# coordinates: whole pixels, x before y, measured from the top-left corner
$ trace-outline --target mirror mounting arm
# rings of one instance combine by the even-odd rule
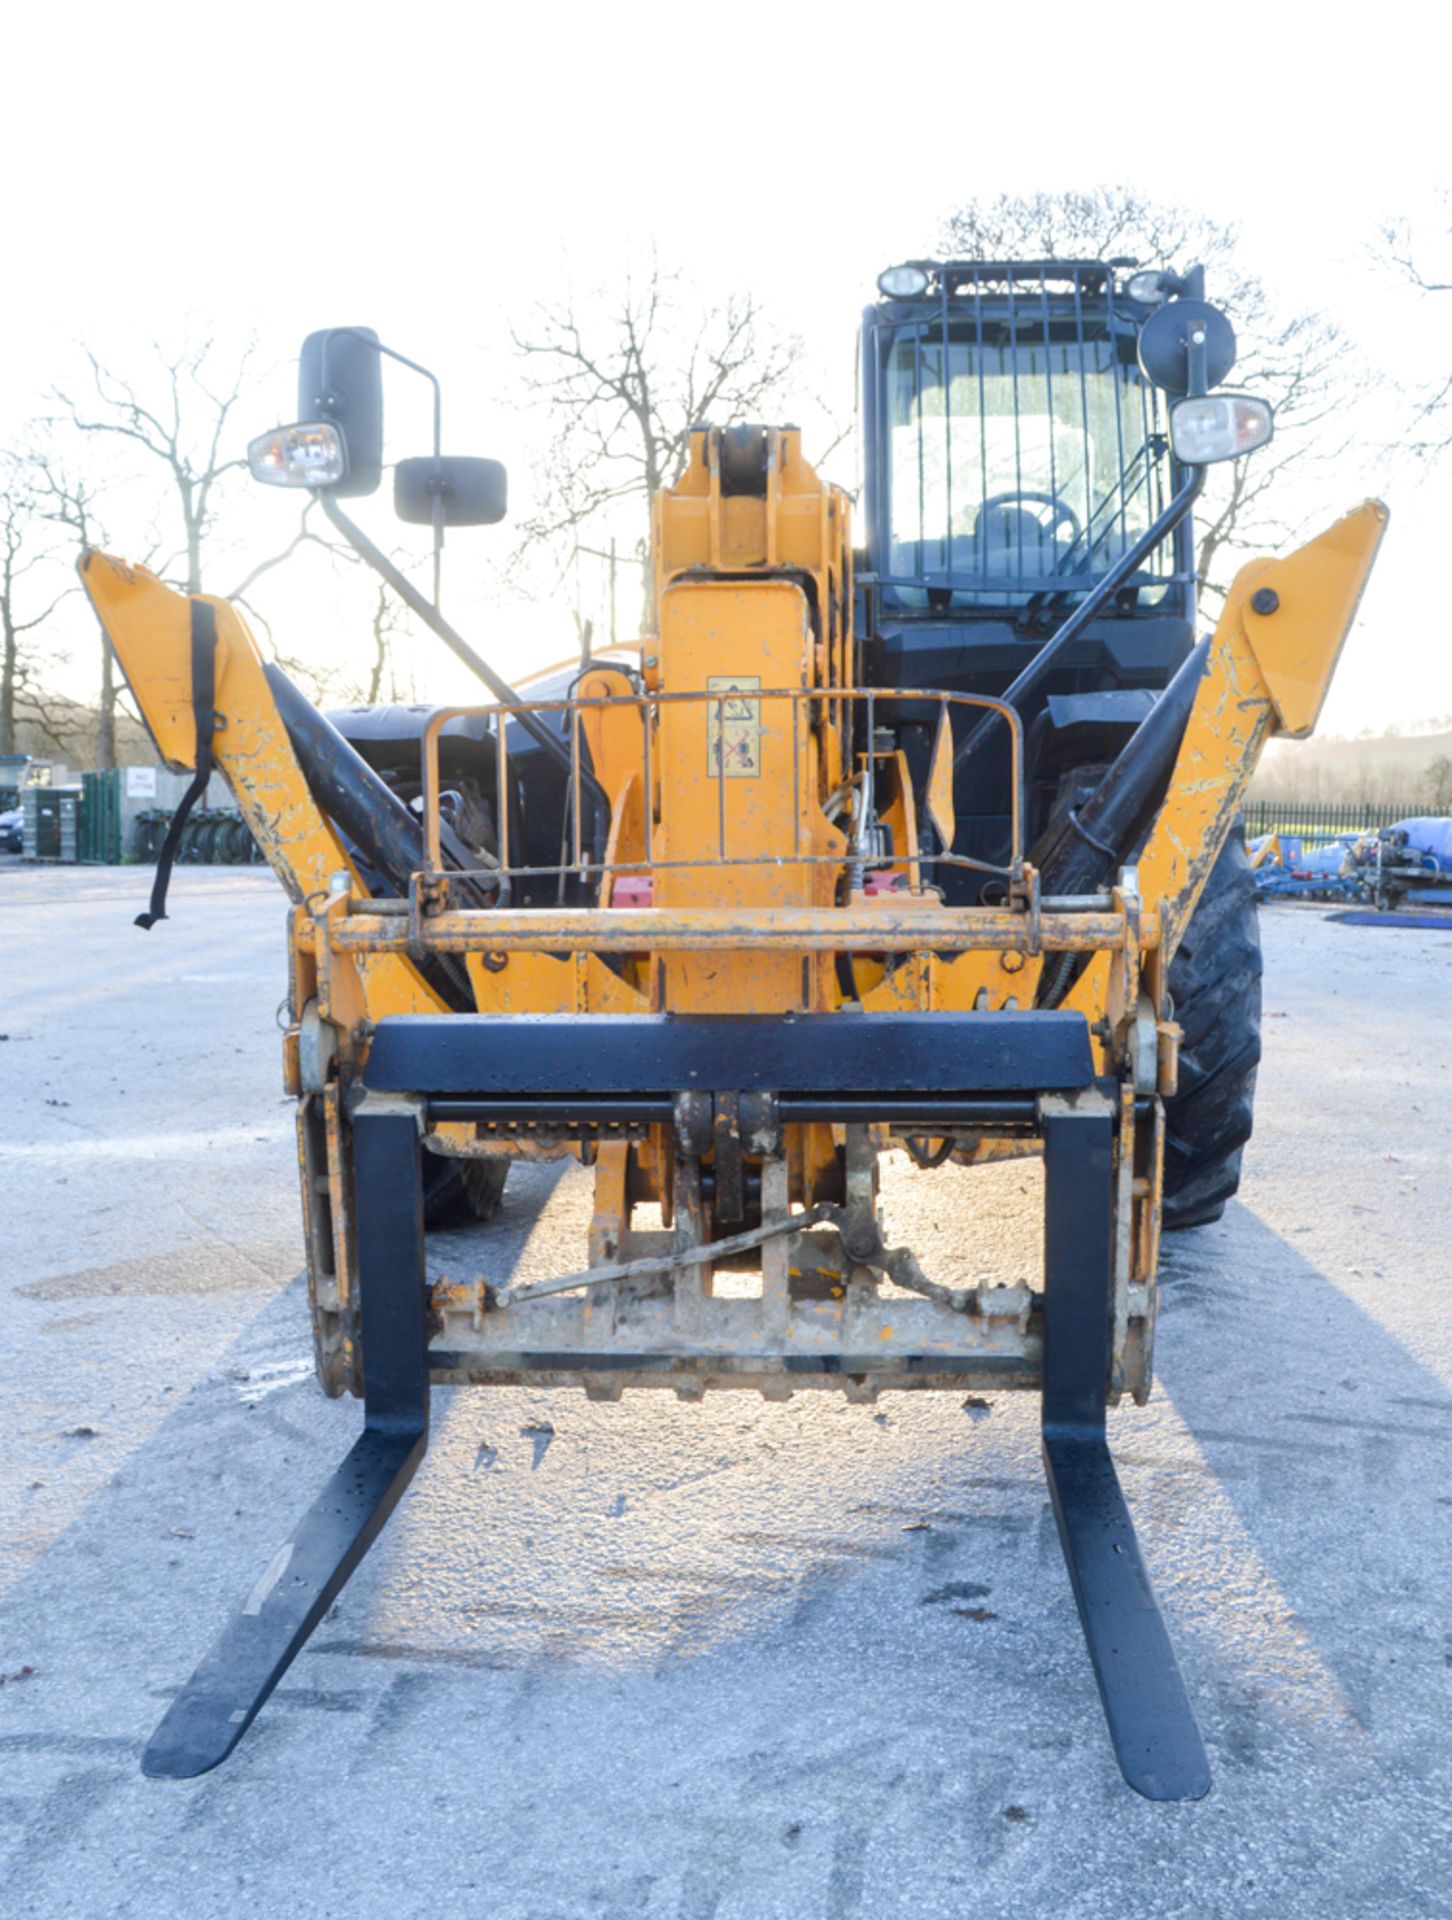
[[[442,459],[442,384],[431,370],[381,340],[371,342],[377,352],[423,377],[430,385],[432,392],[433,456],[437,465]],[[433,601],[436,609],[441,601],[441,574],[444,527],[443,501],[441,495],[436,498],[433,513]],[[325,390],[328,386],[328,348],[338,334],[362,339],[361,330],[354,328],[329,329],[322,343],[321,366]],[[326,402],[329,396],[326,391],[322,399]]]
[[[433,456],[437,464],[442,458],[442,392],[440,380],[431,370],[380,340],[367,340],[379,355],[386,357],[423,377],[430,385],[432,392]],[[328,353],[332,340],[340,335],[357,339],[366,339],[361,329],[349,327],[329,329],[323,338],[320,364],[324,393],[318,399],[326,411],[334,405],[329,378]],[[441,573],[444,521],[442,499],[435,503],[433,518],[433,600],[436,608],[441,600]]]
[[[1186,345],[1188,382],[1187,387],[1187,397],[1203,397],[1209,390],[1207,342],[1205,328],[1196,326],[1191,329]]]
[[[346,514],[329,488],[318,493],[326,517],[365,561],[485,685],[501,705],[510,708],[524,731],[574,779],[571,752],[548,728],[537,714],[522,705],[520,697],[452,627],[436,604],[430,602]],[[609,827],[610,801],[590,768],[582,764],[579,770],[580,785],[589,793],[596,807],[596,836],[603,843],[603,827]]]

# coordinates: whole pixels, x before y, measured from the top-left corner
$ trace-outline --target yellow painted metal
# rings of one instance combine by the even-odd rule
[[[940,714],[927,785],[926,810],[943,846],[951,849],[956,827],[953,803],[953,738],[948,710],[945,706]]]
[[[1283,560],[1251,562],[1238,573],[1223,608],[1206,674],[1188,724],[1164,804],[1139,863],[1140,896],[1160,913],[1162,965],[1171,960],[1209,873],[1231,829],[1266,740],[1279,731],[1298,736],[1313,725],[1383,537],[1388,515],[1382,503],[1369,501]],[[1281,602],[1276,613],[1264,617],[1251,611],[1252,595],[1273,585]]]
[[[874,749],[871,753],[873,804],[891,854],[891,864],[877,869],[882,880],[890,880],[893,892],[921,895],[922,875],[918,857],[917,801],[906,757],[902,752]]]
[[[1225,612],[1238,628],[1236,643],[1254,656],[1275,711],[1277,734],[1302,739],[1313,731],[1390,517],[1384,503],[1371,499],[1285,558],[1251,561],[1237,576]],[[1255,604],[1264,595],[1274,595],[1275,605],[1263,611]]]
[[[721,484],[719,436],[703,431],[691,434],[685,470],[676,485],[657,494],[652,506],[652,544],[656,605],[660,606],[669,583],[687,573],[760,571],[808,575],[817,619],[808,663],[809,684],[846,687],[852,681],[849,628],[852,590],[849,499],[841,490],[824,484],[802,455],[800,433],[793,429],[767,429],[764,492],[759,496],[726,494]],[[837,769],[827,766],[827,777],[835,782]]]
[[[215,764],[227,779],[262,850],[292,898],[299,903],[326,891],[332,873],[352,870],[342,844],[313,801],[265,679],[260,655],[244,620],[227,601],[201,596],[215,611],[217,625],[216,702],[219,724],[212,741]],[[146,570],[93,550],[79,563],[82,581],[116,653],[162,758],[173,769],[192,767],[195,755],[189,601]]]
[[[521,951],[507,954],[495,948],[483,949],[477,944],[464,954],[476,1005],[480,1012],[509,1014],[577,1011],[576,967],[572,957],[549,952]]]
[[[1279,731],[1298,736],[1314,724],[1388,522],[1387,508],[1373,500],[1352,512],[1282,561],[1253,561],[1240,570],[1230,590],[1164,801],[1138,864],[1140,896],[1161,923],[1157,942],[1142,928],[1141,945],[1157,947],[1161,982],[1232,826],[1267,739]],[[1107,1011],[1111,963],[1102,955],[1091,963],[1065,1001],[1095,1021]],[[1275,611],[1257,615],[1250,604],[1255,593],[1272,587],[1278,600]]]
[[[365,893],[339,837],[312,798],[266,680],[259,650],[242,616],[225,600],[202,596],[215,610],[217,629],[214,760],[270,865],[295,904],[325,908],[331,876],[345,872],[358,895]],[[81,579],[111,642],[163,759],[175,769],[194,765],[195,741],[191,675],[190,602],[147,570],[93,550],[80,563]],[[405,955],[359,953],[346,960],[359,1021],[392,1013],[439,1011],[443,1005]],[[312,941],[313,922],[299,914],[294,938]],[[347,990],[340,980],[336,991],[342,1000]]]
[[[1029,1008],[1035,1004],[1045,951],[1057,950],[1048,943],[1065,935],[1085,939],[1085,946],[1095,950],[1123,942],[1123,925],[1116,920],[1106,940],[1104,923],[1095,934],[1092,915],[1054,915],[1038,952],[1031,950],[1023,915],[1017,916],[1019,940],[998,945],[979,939],[967,953],[944,954],[936,972],[934,1005],[945,1010],[987,1009],[992,1010]],[[1060,920],[1073,922],[1071,929],[1060,928]]]
[[[661,655],[673,693],[698,692],[712,696],[705,701],[668,702],[660,708],[658,754],[661,799],[656,855],[664,863],[656,873],[654,898],[660,916],[709,910],[745,917],[764,911],[831,910],[835,869],[792,859],[793,854],[845,853],[845,836],[827,820],[820,807],[819,739],[804,703],[761,696],[761,690],[802,686],[812,651],[811,612],[801,587],[789,580],[677,584],[666,587],[660,610]],[[709,954],[686,953],[666,966],[666,999],[673,1012],[797,1011],[824,1001],[826,989],[790,942],[772,941],[749,953],[738,940]],[[757,861],[747,866],[721,866],[722,859]]]
[[[596,1164],[594,1208],[588,1239],[588,1262],[592,1266],[618,1260],[623,1242],[631,1203],[631,1144],[624,1141],[605,1141],[599,1146]]]
[[[646,715],[642,706],[636,702],[630,677],[618,667],[600,667],[581,676],[575,693],[582,702],[607,704],[582,706],[579,724],[588,745],[592,767],[605,792],[616,797],[631,778],[643,779],[644,754],[643,733]]]
[[[762,922],[833,910],[838,867],[805,863],[800,856],[845,855],[847,838],[823,810],[851,767],[852,702],[752,699],[752,691],[846,688],[852,684],[850,504],[841,490],[825,485],[803,457],[796,430],[766,430],[761,492],[732,494],[722,486],[720,434],[693,433],[683,476],[653,501],[653,561],[660,642],[646,681],[668,693],[716,696],[661,704],[656,762],[660,861],[754,857],[765,864],[656,869],[653,914],[663,927],[673,915],[715,913]],[[650,952],[671,954],[654,977],[664,1007],[701,1012],[831,1010],[841,1001],[832,955],[789,937],[753,942],[737,937],[673,952],[668,942],[649,941]],[[810,1201],[836,1177],[836,1139],[830,1127],[789,1128],[786,1149],[792,1194]]]
[[[623,868],[644,864],[646,855],[645,822],[646,801],[643,764],[639,771],[631,771],[615,790],[598,903],[602,907],[613,906],[615,882]]]

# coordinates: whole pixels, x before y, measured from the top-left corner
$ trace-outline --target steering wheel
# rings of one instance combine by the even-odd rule
[[[996,494],[984,500],[979,510],[980,517],[995,509],[1021,505],[1028,503],[1049,508],[1051,512],[1047,522],[1040,520],[1039,524],[1045,533],[1054,534],[1061,525],[1069,528],[1071,545],[1078,540],[1082,532],[1082,524],[1072,507],[1056,495],[1045,492],[1026,490]]]

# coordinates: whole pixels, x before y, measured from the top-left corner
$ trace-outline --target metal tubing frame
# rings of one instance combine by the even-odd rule
[[[1212,1786],[1208,1760],[1162,1615],[1158,1607],[1108,1447],[1106,1413],[1112,1313],[1113,1113],[1107,1104],[1045,1101],[1042,1113],[1045,1167],[1045,1276],[1041,1418],[1044,1463],[1058,1529],[1115,1753],[1128,1785],[1152,1801],[1201,1799]]]
[[[512,952],[517,951],[626,953],[768,949],[787,943],[797,952],[917,952],[1016,951],[1032,956],[1053,952],[1121,952],[1126,946],[1126,923],[1122,912],[1034,914],[999,909],[896,906],[889,904],[823,908],[552,909],[547,915],[532,909],[452,910],[420,917],[415,931],[397,912],[379,913],[368,899],[356,901],[354,913],[329,923],[329,942],[336,951],[378,953]],[[1143,951],[1159,946],[1160,916],[1152,909],[1142,915],[1139,944]]]
[[[800,817],[795,815],[793,854],[731,856],[726,852],[726,769],[718,750],[711,776],[717,789],[717,845],[715,853],[682,860],[656,859],[652,843],[651,734],[666,707],[695,704],[716,721],[716,741],[721,739],[727,692],[661,690],[441,707],[431,714],[420,741],[426,883],[447,882],[456,877],[445,867],[441,839],[439,744],[444,727],[460,718],[492,721],[496,740],[496,805],[501,839],[497,872],[509,879],[562,877],[580,872],[578,836],[570,860],[548,865],[521,865],[510,861],[507,820],[508,722],[559,714],[570,735],[566,775],[576,795],[581,774],[580,725],[583,715],[632,708],[641,716],[646,806],[644,859],[633,861],[597,861],[592,871],[599,878],[732,867],[773,868],[789,865],[847,867],[865,862],[861,848],[844,854],[802,851]],[[1022,722],[1014,706],[991,696],[937,690],[848,687],[761,688],[735,696],[760,708],[770,702],[788,702],[792,707],[793,791],[799,793],[802,734],[822,725],[829,708],[842,708],[855,717],[858,702],[866,706],[866,738],[871,742],[879,705],[937,706],[940,713],[971,709],[983,729],[1000,720],[1009,731],[1012,834],[1009,864],[1001,865],[947,852],[936,855],[939,863],[985,873],[1018,886],[1023,880],[1024,746]],[[907,865],[906,851],[870,863],[892,868]],[[868,753],[863,777],[870,783],[872,754]],[[856,815],[860,827],[869,811],[863,806]]]
[[[428,1442],[428,1380],[423,1210],[417,1109],[394,1102],[354,1114],[353,1125],[359,1292],[365,1380],[363,1432],[164,1716],[143,1756],[142,1772],[154,1777],[189,1778],[211,1770],[230,1754],[382,1528],[423,1458]]]
[[[569,751],[539,722],[531,708],[449,624],[436,604],[427,600],[342,509],[330,488],[318,493],[325,514],[359,554],[412,610],[496,696],[496,701],[515,718],[545,752],[569,772]],[[583,778],[607,823],[610,809],[609,798],[588,770]]]

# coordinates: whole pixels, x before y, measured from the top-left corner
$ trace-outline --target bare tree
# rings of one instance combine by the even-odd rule
[[[106,536],[98,517],[98,488],[89,478],[66,468],[50,446],[33,452],[30,463],[36,497],[42,517],[69,532],[71,549],[77,558],[89,549],[106,544]],[[114,651],[103,626],[100,630],[101,672],[93,755],[95,767],[109,769],[116,766],[116,713],[119,692]]]
[[[59,754],[72,765],[89,764],[97,729],[97,710],[85,702],[73,699],[36,681],[28,683],[17,699],[15,725],[16,751]]]
[[[46,582],[37,594],[34,590],[54,561],[54,544],[36,488],[33,468],[26,454],[0,453],[0,752],[16,752],[16,729],[19,706],[36,693],[35,664],[25,650],[25,637],[43,625],[70,587]]]
[[[1433,813],[1442,814],[1452,811],[1452,756],[1443,754],[1434,758],[1427,766],[1424,776],[1428,802]]]
[[[138,483],[159,473],[164,485],[146,564],[190,595],[215,586],[227,480],[247,466],[236,433],[236,409],[248,390],[253,346],[224,362],[211,337],[175,353],[154,344],[155,363],[148,376],[133,381],[87,350],[92,392],[79,398],[58,387],[53,395],[65,411],[49,422],[55,442],[69,432],[92,444],[108,441],[119,454],[135,453],[127,478]],[[70,528],[84,545],[102,538],[95,521],[95,460],[77,460],[72,478],[59,455],[44,464],[51,517]],[[354,557],[313,525],[314,497],[308,497],[288,539],[277,551],[253,563],[228,596],[265,629],[268,625],[249,595],[258,581],[305,548],[320,547],[334,557]],[[98,759],[103,766],[115,762],[114,715],[117,695],[109,646],[103,664]]]
[[[360,565],[359,558],[345,542],[332,539],[320,532],[312,522],[313,509],[318,505],[316,495],[309,495],[302,507],[296,531],[286,546],[252,566],[244,577],[225,597],[248,613],[264,627],[267,623],[249,596],[258,581],[290,560],[301,551],[312,548],[320,549],[334,559]]]
[[[178,520],[181,543],[156,569],[166,577],[180,566],[176,582],[192,595],[202,591],[204,546],[217,521],[219,485],[227,475],[245,466],[245,458],[231,452],[229,428],[235,406],[246,390],[253,347],[249,344],[226,371],[216,367],[215,341],[209,338],[178,353],[154,346],[159,368],[155,383],[161,397],[157,399],[103,363],[94,352],[86,351],[94,393],[77,400],[58,387],[54,396],[65,409],[65,419],[79,434],[107,436],[136,450],[164,470]]]
[[[526,363],[525,386],[548,409],[550,449],[538,476],[538,509],[523,525],[520,555],[547,551],[562,576],[592,524],[612,520],[637,528],[636,551],[645,559],[650,497],[676,477],[686,458],[690,430],[706,422],[719,425],[761,418],[779,408],[800,358],[799,342],[775,335],[752,296],[734,293],[717,305],[701,304],[679,275],[663,270],[653,258],[646,270],[580,304],[568,293],[559,304],[539,306],[527,331],[514,333],[514,345]]]
[[[386,674],[388,698],[395,703],[402,697],[392,641],[407,625],[408,613],[390,587],[380,581],[375,585],[371,624],[374,647],[368,683],[362,704],[374,705],[383,697]]]
[[[1138,264],[1184,270],[1196,263],[1206,267],[1208,295],[1229,312],[1240,343],[1235,383],[1269,400],[1276,410],[1276,436],[1268,450],[1212,470],[1200,510],[1197,571],[1212,595],[1224,593],[1226,560],[1252,543],[1283,536],[1289,531],[1284,478],[1291,468],[1301,477],[1344,450],[1344,438],[1327,432],[1348,389],[1346,345],[1335,325],[1318,313],[1279,310],[1261,279],[1242,265],[1238,230],[1191,209],[1160,203],[1128,187],[1101,187],[1063,193],[1005,194],[966,203],[947,216],[939,239],[946,257],[965,260],[1130,258]]]
[[[1432,223],[1432,231],[1417,234],[1410,219],[1402,217],[1383,223],[1380,238],[1385,255],[1419,292],[1430,294],[1452,294],[1452,183],[1438,188],[1436,194],[1438,213]]]
[[[1404,217],[1385,223],[1380,232],[1380,253],[1420,295],[1452,297],[1452,183],[1436,190],[1437,213],[1417,229],[1414,222]],[[1414,411],[1411,429],[1403,441],[1403,450],[1424,459],[1436,458],[1452,446],[1452,371],[1436,375],[1412,395]]]
[[[372,648],[365,679],[343,664],[333,665],[272,649],[277,664],[319,703],[376,704],[385,696],[392,701],[414,698],[412,674],[405,680],[399,673],[395,642],[412,631],[412,617],[391,587],[373,577],[366,563],[347,543],[329,538],[310,523],[315,500],[309,500],[292,541],[277,553],[258,563],[226,597],[242,610],[272,639],[271,624],[250,596],[256,581],[302,554],[315,550],[327,556],[337,579],[348,583],[346,590],[361,608],[366,605]],[[396,546],[387,555],[395,564],[406,571],[420,556]],[[366,597],[354,594],[352,582],[360,578],[369,591]]]

